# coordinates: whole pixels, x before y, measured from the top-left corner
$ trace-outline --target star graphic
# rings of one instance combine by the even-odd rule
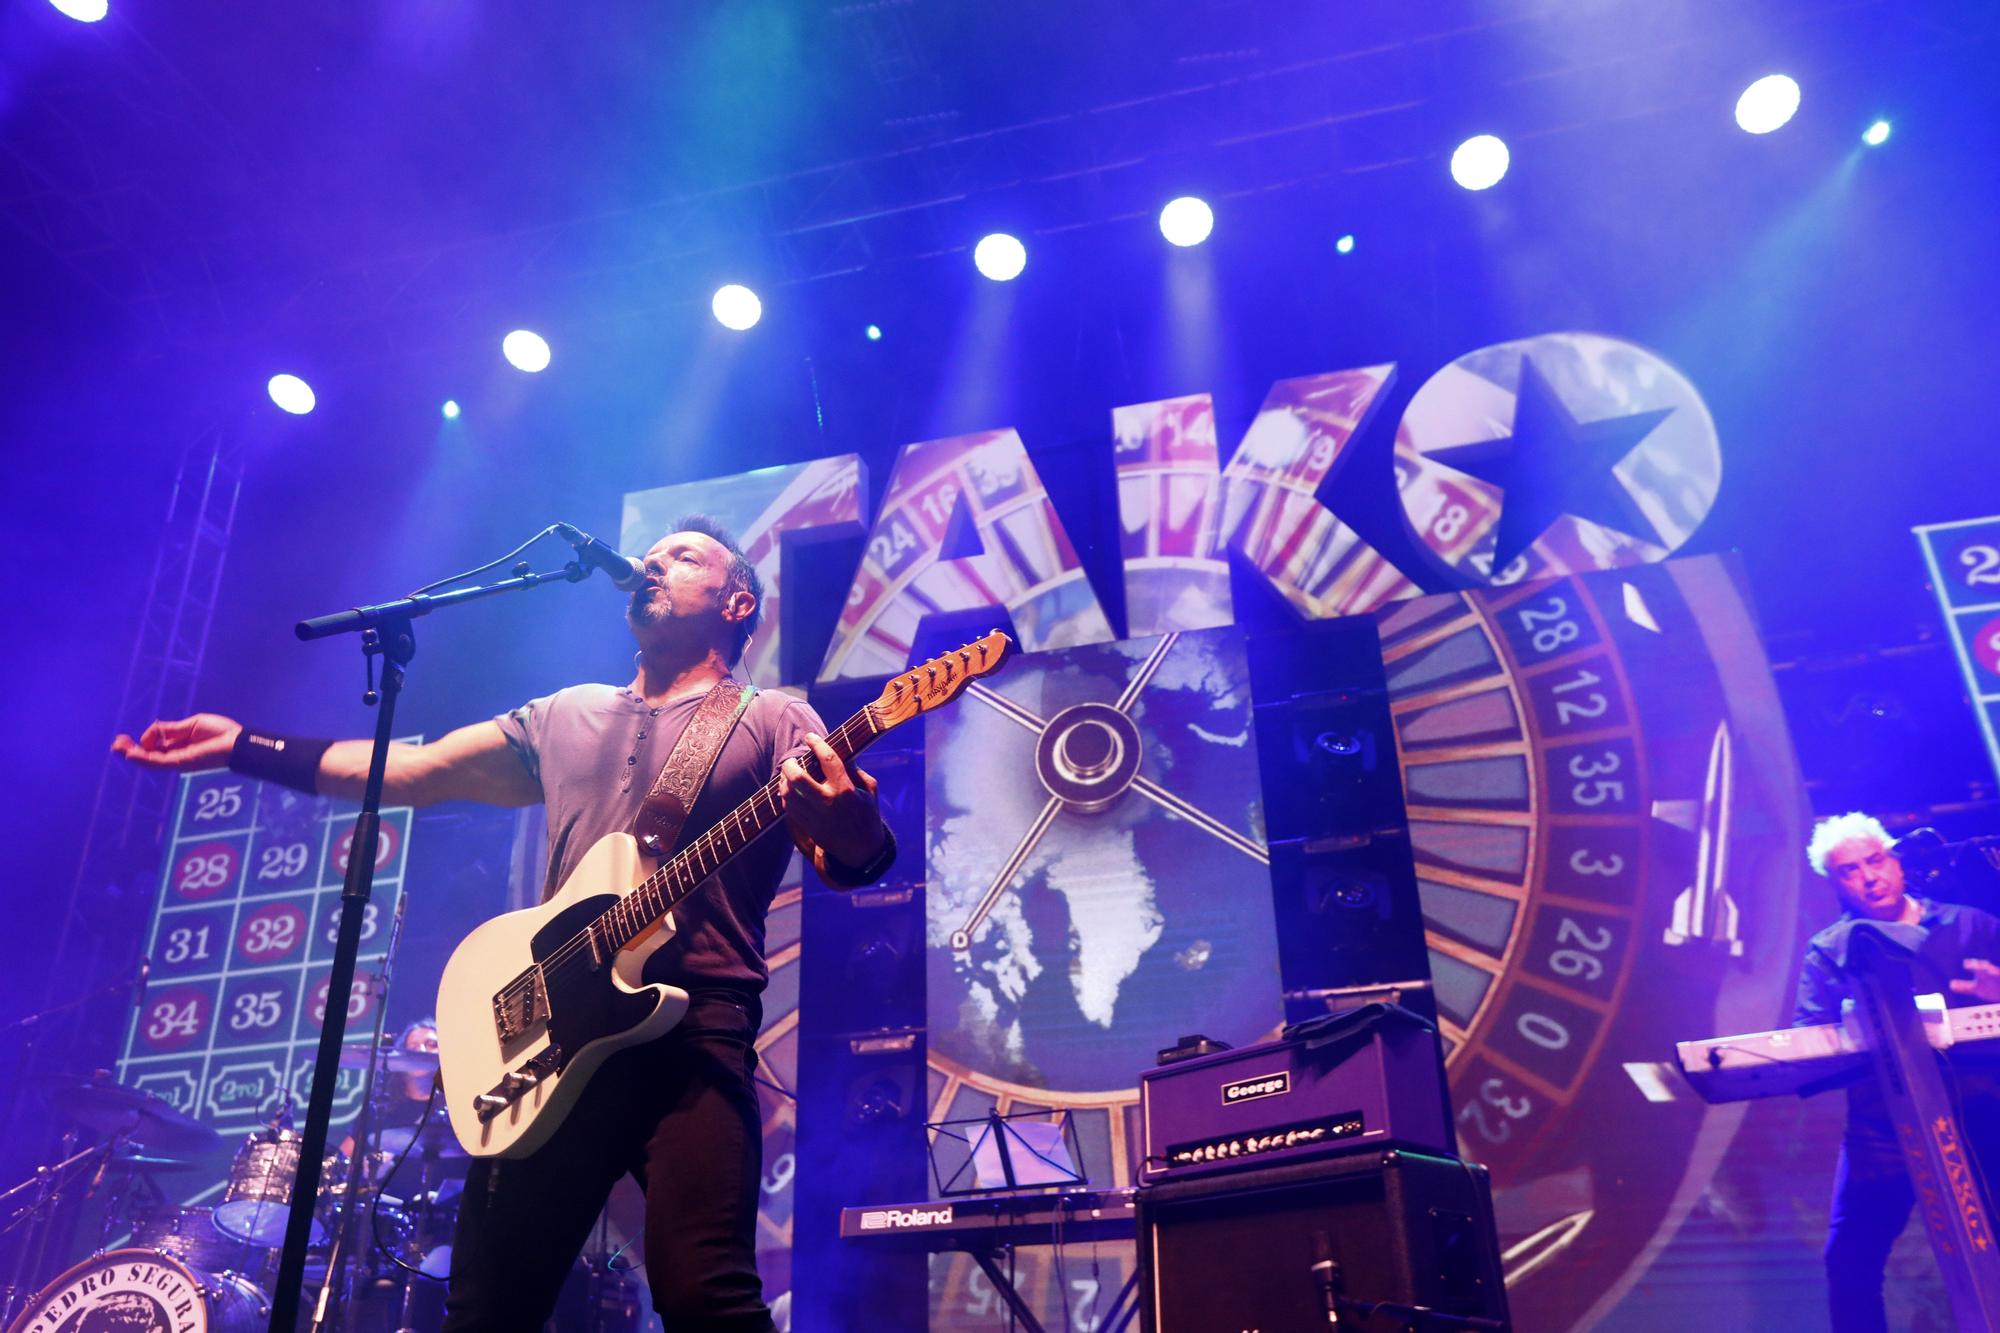
[[[1430,451],[1427,456],[1497,487],[1503,492],[1492,569],[1503,570],[1560,516],[1567,513],[1663,547],[1667,543],[1613,471],[1672,411],[1672,407],[1579,423],[1528,357],[1523,356],[1511,435],[1494,440]]]

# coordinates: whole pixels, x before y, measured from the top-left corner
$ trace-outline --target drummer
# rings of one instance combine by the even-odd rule
[[[403,1100],[423,1103],[431,1100],[436,1082],[436,1061],[439,1049],[438,1032],[435,1016],[427,1015],[406,1026],[398,1038],[397,1048],[401,1051],[430,1057],[427,1069],[391,1074],[389,1080],[393,1095]]]

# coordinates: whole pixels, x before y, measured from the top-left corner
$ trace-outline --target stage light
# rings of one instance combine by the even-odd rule
[[[108,10],[108,0],[50,0],[53,7],[66,16],[79,22],[94,23],[106,17]]]
[[[461,414],[460,405],[454,400],[446,400],[442,407],[442,416],[447,420],[457,420]]]
[[[1204,200],[1191,196],[1183,196],[1174,199],[1164,206],[1159,217],[1159,226],[1162,234],[1172,245],[1185,248],[1197,245],[1208,239],[1213,229],[1214,219],[1211,208]]]
[[[506,360],[519,370],[530,373],[537,373],[545,369],[550,363],[551,353],[548,343],[539,335],[524,329],[510,332],[503,340],[502,349]]]
[[[1344,255],[1352,253],[1356,245],[1355,237],[1351,233],[1342,235],[1335,241],[1335,249],[1339,254]]]
[[[1889,139],[1891,132],[1891,124],[1887,120],[1879,119],[1871,123],[1861,138],[1865,144],[1871,147],[1880,146]]]
[[[1736,103],[1735,118],[1740,128],[1752,134],[1767,134],[1783,126],[1792,119],[1800,104],[1800,88],[1790,76],[1773,74],[1758,79],[1746,88]]]
[[[712,313],[721,324],[734,331],[745,331],[755,326],[761,318],[762,309],[760,300],[752,290],[740,284],[728,284],[715,291],[711,304]]]
[[[1465,140],[1455,149],[1450,162],[1450,171],[1455,182],[1469,191],[1485,190],[1496,184],[1505,176],[1510,164],[1510,155],[1506,144],[1497,136],[1482,134]]]
[[[880,341],[883,336],[883,331],[879,325],[871,323],[865,327],[865,337],[872,342]]]
[[[310,386],[300,377],[287,373],[273,375],[267,382],[267,391],[273,402],[282,410],[293,415],[304,415],[313,411],[316,404],[316,397]]]
[[[1025,267],[1027,257],[1024,245],[1013,236],[1002,233],[988,234],[976,244],[973,255],[975,266],[982,275],[996,282],[1009,281],[1019,276]]]

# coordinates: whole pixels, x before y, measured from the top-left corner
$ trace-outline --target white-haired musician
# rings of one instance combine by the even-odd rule
[[[1941,993],[1954,1005],[2000,1001],[2000,969],[1990,960],[2000,956],[2000,919],[1977,908],[1919,898],[1909,893],[1894,840],[1877,818],[1856,811],[1819,822],[1806,849],[1813,870],[1831,882],[1843,913],[1841,920],[1816,934],[1808,945],[1800,972],[1793,1026],[1837,1022],[1850,988],[1836,960],[1841,938],[1855,919],[1898,922],[1923,928],[1924,937],[1912,967],[1915,993]],[[1848,1113],[1835,1180],[1825,1258],[1832,1325],[1836,1333],[1887,1330],[1882,1287],[1887,1257],[1912,1212],[1914,1196],[1882,1090],[1871,1076],[1848,1088]],[[1989,1071],[1960,1071],[1964,1127],[1978,1157],[2000,1168],[2000,1081]]]

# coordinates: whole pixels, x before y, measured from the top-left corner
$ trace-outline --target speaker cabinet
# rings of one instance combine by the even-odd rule
[[[1154,1186],[1141,1192],[1137,1219],[1145,1333],[1286,1333],[1328,1325],[1324,1286],[1314,1265],[1329,1256],[1337,1267],[1339,1291],[1352,1302],[1393,1302],[1505,1322],[1507,1315],[1486,1172],[1474,1164],[1391,1150]],[[1366,1318],[1344,1310],[1338,1327],[1368,1330],[1400,1330],[1408,1321],[1384,1312]]]

